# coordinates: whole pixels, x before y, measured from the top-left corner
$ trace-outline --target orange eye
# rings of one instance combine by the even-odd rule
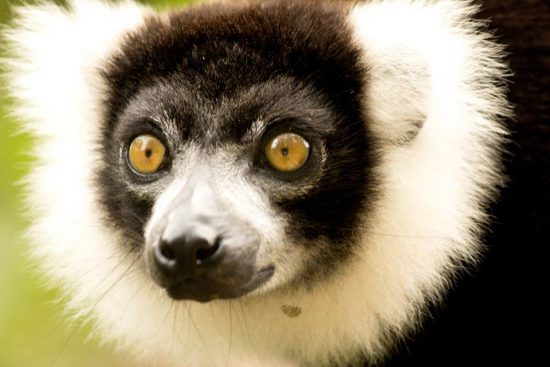
[[[280,172],[291,172],[300,169],[306,162],[309,156],[310,146],[308,142],[301,136],[293,133],[283,133],[268,141],[267,145],[265,147],[265,155],[270,166]]]
[[[162,142],[157,138],[151,135],[140,135],[131,142],[128,153],[129,162],[132,168],[137,172],[141,174],[152,174],[157,172],[163,161],[165,156],[166,148]]]

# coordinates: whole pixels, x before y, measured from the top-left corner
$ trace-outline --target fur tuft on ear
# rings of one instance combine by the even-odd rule
[[[502,53],[502,48],[487,38],[487,33],[481,31],[485,25],[470,18],[478,10],[467,1],[419,1],[372,1],[357,5],[351,13],[350,22],[355,31],[355,41],[364,52],[364,62],[368,71],[367,92],[365,103],[366,116],[372,121],[371,131],[383,141],[399,144],[409,142],[419,133],[424,124],[447,105],[455,105],[487,116],[484,129],[489,127],[495,132],[503,132],[497,124],[487,124],[494,116],[507,115],[509,111],[501,94],[502,76],[508,72],[498,59]],[[450,120],[445,126],[452,128]],[[470,93],[475,93],[475,97],[471,98]]]

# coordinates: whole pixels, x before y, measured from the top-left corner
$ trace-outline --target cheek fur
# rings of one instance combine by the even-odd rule
[[[143,198],[134,192],[128,190],[128,186],[117,178],[116,174],[113,175],[114,168],[105,168],[97,175],[96,179],[100,184],[100,188],[97,192],[98,200],[101,206],[102,212],[106,214],[102,218],[105,225],[111,227],[115,230],[120,232],[125,240],[124,245],[136,250],[142,249],[144,242],[144,227],[151,215],[154,202],[153,198]]]

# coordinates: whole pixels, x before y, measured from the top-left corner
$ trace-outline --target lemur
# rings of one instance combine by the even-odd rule
[[[433,306],[445,304],[446,294],[461,274],[479,265],[494,218],[491,209],[509,178],[501,163],[510,131],[504,121],[513,114],[505,94],[510,73],[502,46],[476,15],[477,7],[469,1],[431,0],[343,1],[292,0],[268,1],[212,1],[160,12],[132,1],[69,0],[66,8],[45,2],[16,8],[16,21],[4,34],[12,54],[6,64],[9,88],[17,103],[15,111],[23,129],[35,137],[35,167],[27,178],[33,254],[42,269],[69,294],[68,309],[95,320],[99,334],[148,361],[145,365],[194,366],[340,366],[384,363],[400,344],[421,331]]]

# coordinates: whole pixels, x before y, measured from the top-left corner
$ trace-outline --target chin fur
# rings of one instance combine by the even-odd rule
[[[96,320],[101,337],[115,342],[152,362],[193,366],[295,366],[339,365],[364,359],[374,363],[382,359],[397,339],[419,326],[427,305],[440,299],[458,269],[474,262],[482,250],[482,230],[488,219],[484,211],[504,181],[500,166],[500,146],[506,133],[498,121],[509,113],[502,86],[508,69],[501,62],[502,50],[472,17],[477,9],[464,1],[420,1],[396,0],[360,2],[346,10],[353,41],[360,48],[366,72],[364,106],[366,129],[376,140],[378,199],[356,228],[358,245],[340,269],[307,289],[279,289],[252,294],[241,299],[204,304],[172,301],[146,277],[140,255],[123,249],[124,237],[106,224],[97,201],[93,173],[99,159],[98,145],[106,86],[100,77],[99,68],[118,52],[125,33],[138,29],[153,11],[127,0],[114,5],[90,0],[72,0],[67,10],[46,3],[18,8],[15,26],[5,34],[14,57],[6,62],[9,72],[9,87],[18,104],[15,112],[23,128],[35,138],[36,167],[27,179],[28,201],[34,223],[29,233],[35,258],[56,283],[61,282],[70,296],[69,307],[76,315]]]

